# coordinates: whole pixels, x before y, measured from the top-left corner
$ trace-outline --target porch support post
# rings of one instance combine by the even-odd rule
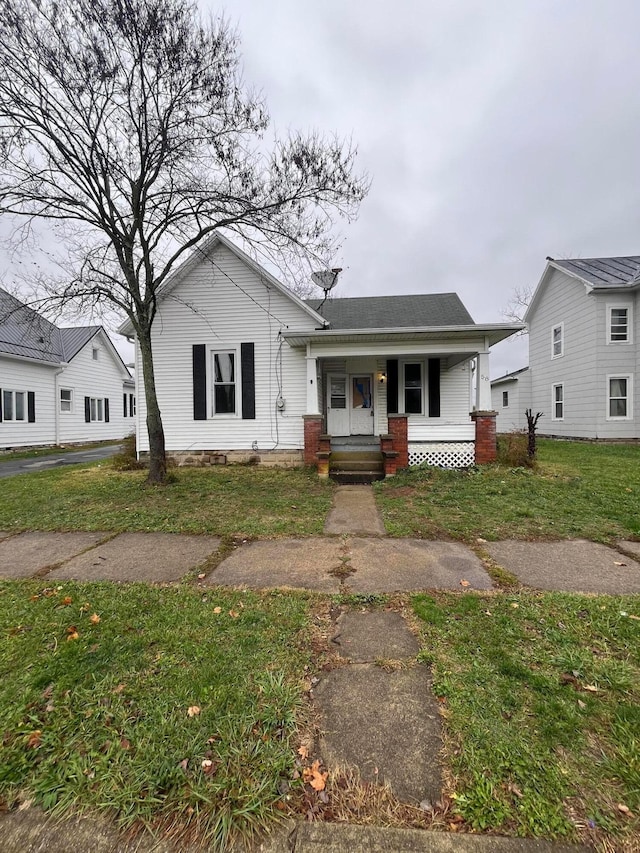
[[[496,423],[497,411],[473,411],[470,416],[475,423],[475,463],[478,465],[496,461],[497,452],[496,435]]]
[[[475,408],[479,411],[490,411],[492,408],[489,360],[489,351],[478,353],[477,362],[476,385],[476,403]]]
[[[404,414],[388,414],[388,425],[389,433],[392,437],[392,448],[396,455],[396,465],[397,469],[408,468],[408,417]]]
[[[311,355],[311,349],[309,344],[307,344],[306,366],[307,386],[306,412],[310,415],[320,415],[319,400],[317,377],[317,357]]]

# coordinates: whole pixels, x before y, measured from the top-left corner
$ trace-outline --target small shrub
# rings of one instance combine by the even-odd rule
[[[144,463],[137,459],[136,446],[136,437],[134,432],[123,439],[122,446],[122,451],[112,457],[111,462],[114,469],[118,471],[129,471],[141,469],[145,467]]]
[[[526,434],[521,432],[514,432],[500,435],[497,440],[497,461],[512,468],[532,468],[535,464],[535,460],[530,457],[528,453],[528,438]]]

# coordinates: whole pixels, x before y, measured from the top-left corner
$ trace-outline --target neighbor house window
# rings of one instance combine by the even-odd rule
[[[134,394],[129,394],[129,414],[132,418],[136,413],[136,399]]]
[[[73,391],[70,389],[60,389],[60,412],[72,412],[73,398]]]
[[[563,384],[556,384],[552,386],[552,409],[553,413],[552,420],[562,420],[564,417],[564,388]]]
[[[630,311],[628,307],[616,307],[608,307],[608,343],[627,343],[631,341],[630,330]]]
[[[90,398],[90,421],[104,421],[104,398]]]
[[[421,414],[423,411],[423,379],[422,370],[423,366],[421,362],[415,362],[413,363],[404,363],[403,368],[404,412],[408,414]]]
[[[607,377],[608,385],[608,419],[629,419],[632,415],[631,390],[631,375],[625,376],[611,376]]]
[[[505,408],[509,406],[509,395],[508,391],[503,391],[502,394],[502,407]]]
[[[564,351],[564,324],[562,323],[552,328],[552,351],[551,355],[553,359],[562,356]]]
[[[26,421],[26,392],[20,391],[3,390],[2,394],[3,414],[4,421]]]
[[[236,414],[236,381],[235,352],[212,352],[213,364],[213,414]]]
[[[97,348],[93,348],[92,351],[92,358],[97,361],[99,358],[99,351]]]

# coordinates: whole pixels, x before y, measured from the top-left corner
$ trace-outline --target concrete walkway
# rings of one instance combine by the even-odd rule
[[[344,534],[364,536],[382,536],[386,535],[384,524],[376,506],[371,486],[365,485],[347,485],[339,486],[336,490],[332,507],[328,515],[324,528],[324,533],[328,535]]]

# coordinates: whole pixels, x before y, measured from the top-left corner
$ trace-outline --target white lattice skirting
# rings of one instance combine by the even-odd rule
[[[409,444],[408,449],[409,466],[415,466],[425,463],[433,466],[445,468],[461,468],[470,466],[475,463],[475,442],[429,442]]]

